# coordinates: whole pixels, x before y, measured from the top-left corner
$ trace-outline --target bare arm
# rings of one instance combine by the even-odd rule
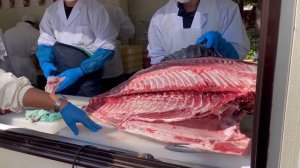
[[[60,111],[65,122],[73,132],[76,135],[80,134],[79,133],[76,123],[81,123],[90,130],[94,132],[97,132],[100,128],[101,130],[101,126],[92,121],[87,115],[84,111],[78,108],[72,104],[65,100],[64,100],[59,108],[59,112]],[[53,109],[56,101],[57,101],[58,97],[59,96],[49,94],[45,92],[35,88],[30,88],[25,94],[23,98],[23,102],[24,106],[34,107],[38,108],[49,109]]]
[[[0,112],[4,110],[4,111],[9,110],[13,111],[18,112],[22,111],[23,107],[29,107],[40,108],[50,110],[54,109],[55,103],[58,99],[58,95],[52,95],[41,90],[32,87],[28,79],[24,77],[16,78],[13,74],[9,73],[5,73],[4,71],[0,69]],[[92,131],[97,132],[101,127],[90,119],[84,111],[78,108],[64,99],[62,103],[59,108],[59,109],[65,122],[73,132],[77,136],[79,133],[76,123],[82,123],[86,127]]]
[[[29,107],[40,108],[49,110],[53,110],[55,105],[55,103],[58,99],[58,96],[56,95],[52,95],[48,93],[41,90],[34,88],[30,88],[25,94],[22,101],[23,101],[24,108],[25,107]],[[62,103],[62,104],[60,107],[60,111],[66,106],[68,102],[65,99]]]
[[[9,110],[15,112],[21,112],[24,106],[25,107],[41,108],[45,109],[50,110],[54,109],[55,102],[59,99],[57,95],[50,95],[50,94],[38,89],[32,87],[30,82],[27,78],[23,77],[18,78],[13,75],[14,74],[3,72],[5,71],[0,70],[0,109],[3,110]],[[62,110],[64,106],[68,103],[67,101],[63,101],[63,102],[60,108],[60,112]]]
[[[80,134],[79,133],[76,123],[81,123],[86,127],[92,131],[97,132],[100,128],[101,130],[101,126],[93,122],[85,113],[85,112],[70,103],[66,100],[64,100],[59,108],[59,109],[65,122],[73,132],[76,135]],[[55,103],[57,101],[58,97],[57,95],[52,95],[48,93],[35,88],[30,88],[25,94],[23,98],[23,105],[29,107],[41,108],[50,110],[54,109]]]

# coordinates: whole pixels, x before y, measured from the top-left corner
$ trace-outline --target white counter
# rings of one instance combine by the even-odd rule
[[[140,153],[148,153],[154,156],[155,158],[163,160],[174,160],[184,162],[191,165],[199,164],[200,165],[205,165],[213,167],[224,168],[238,168],[250,166],[250,156],[245,157],[219,154],[209,153],[186,153],[176,152],[170,151],[164,148],[165,144],[154,140],[126,133],[108,125],[99,123],[104,127],[99,132],[93,133],[88,130],[81,125],[77,127],[79,127],[80,134],[77,136],[73,135],[69,128],[65,128],[60,131],[59,135],[66,137],[72,138],[92,143],[119,148],[126,150],[133,151]]]
[[[66,127],[66,125],[62,118],[56,121],[52,122],[41,122],[41,121],[33,123],[32,122],[25,119],[25,111],[24,111],[20,113],[11,113],[3,115],[0,116],[0,123],[8,125],[10,125],[21,128],[25,128],[41,132],[52,134],[56,134],[62,129]],[[68,96],[67,95],[68,100],[74,104],[75,105],[79,107],[83,106],[88,104],[88,98],[84,97]]]
[[[81,125],[78,126],[80,132],[80,136],[74,136],[68,127],[67,127],[62,119],[50,123],[46,122],[42,122],[32,123],[29,121],[25,120],[25,113],[11,113],[1,116],[0,117],[0,123],[16,126],[16,127],[32,129],[38,131],[53,134],[57,134],[61,136],[77,139],[83,141],[89,142],[97,144],[119,148],[126,150],[133,151],[140,153],[148,153],[154,156],[155,158],[163,160],[174,160],[182,162],[186,162],[188,164],[193,165],[197,164],[211,166],[211,167],[232,168],[239,168],[243,166],[250,166],[250,156],[246,157],[242,157],[229,155],[216,154],[212,153],[186,153],[176,152],[170,151],[164,148],[165,144],[154,140],[126,133],[108,125],[100,123],[103,127],[103,129],[96,133],[91,132]],[[68,96],[69,100],[75,105],[80,107],[88,104],[88,98],[72,96]]]

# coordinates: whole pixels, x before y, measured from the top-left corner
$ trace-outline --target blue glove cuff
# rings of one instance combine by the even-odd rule
[[[224,57],[234,59],[239,59],[239,56],[237,52],[231,43],[227,42],[224,38],[220,37],[218,50]]]
[[[238,53],[237,52],[231,43],[228,42],[223,38],[221,33],[216,31],[211,31],[206,33],[197,39],[196,43],[199,44],[205,41],[206,41],[206,48],[213,48],[222,54],[224,57],[234,59],[239,59]]]
[[[38,45],[38,48],[36,54],[40,64],[42,66],[43,63],[47,62],[52,63],[54,62],[53,55],[53,46],[50,46],[42,44],[43,45]]]
[[[80,66],[81,68],[85,74],[94,72],[98,70],[103,67],[105,63],[106,63],[112,59],[114,55],[114,51],[113,50],[103,49],[98,49],[92,56],[92,57],[82,62]]]
[[[78,73],[77,73],[79,77],[81,77],[85,75],[85,73],[81,67],[77,67],[76,70]]]
[[[66,109],[72,108],[76,107],[74,105],[69,102],[68,102],[66,106],[61,110],[61,113],[62,115],[66,115],[67,111]]]

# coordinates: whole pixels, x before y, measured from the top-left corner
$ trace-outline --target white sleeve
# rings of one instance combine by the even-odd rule
[[[125,15],[121,8],[117,7],[117,10],[116,8],[120,21],[120,35],[121,37],[130,38],[130,37],[134,36],[135,32],[135,28],[133,24],[127,15]]]
[[[14,74],[4,72],[4,71],[0,69],[0,110],[10,110],[14,112],[21,112],[23,105],[22,101],[25,94],[28,90],[28,89],[32,88],[30,81],[27,78],[23,77],[18,78],[13,75]]]
[[[151,20],[148,32],[148,47],[147,47],[149,54],[148,52],[148,57],[151,58],[151,64],[156,64],[159,62],[167,55],[164,49],[163,50],[162,39],[162,35],[161,28],[159,22],[159,18],[158,16],[154,16]]]
[[[5,46],[4,42],[3,38],[4,40],[2,31],[0,28],[0,61],[4,61],[4,57],[8,56],[7,55],[7,54]]]
[[[101,48],[103,49],[114,50],[116,46],[116,41],[118,34],[118,33],[117,29],[113,25],[109,16],[109,15],[106,10],[102,5],[101,8],[101,9],[94,10],[95,13],[93,13],[93,21],[94,25],[93,26],[94,34],[96,35],[96,39],[94,44],[95,48],[99,49]]]
[[[228,42],[232,44],[236,50],[238,54],[240,59],[242,60],[246,57],[250,50],[250,43],[245,30],[244,24],[243,24],[239,9],[237,5],[236,4],[231,8],[229,8],[228,13],[224,14],[222,33],[223,38]]]
[[[51,8],[52,10],[51,5],[45,12],[41,21],[40,26],[40,35],[38,40],[38,44],[41,45],[41,44],[53,46],[54,45],[56,41],[53,28],[52,29],[51,22],[52,15]]]

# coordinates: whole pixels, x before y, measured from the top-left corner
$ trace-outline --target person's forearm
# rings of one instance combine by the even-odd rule
[[[53,56],[52,51],[53,53],[53,46],[51,46],[47,45],[42,44],[38,45],[38,48],[36,52],[36,55],[40,65],[41,65],[46,62],[51,63],[53,63],[53,58],[54,60]]]
[[[48,110],[53,110],[55,105],[55,103],[58,99],[58,96],[56,95],[52,95],[48,93],[41,90],[34,88],[30,88],[25,94],[23,98],[23,106],[26,107],[40,108]],[[60,109],[60,111],[65,107],[68,102],[65,100],[64,100],[61,105],[59,109]]]
[[[83,71],[86,74],[94,72],[98,70],[103,67],[105,63],[111,60],[114,55],[114,50],[102,49],[98,49],[94,54],[93,56],[85,60],[81,63],[80,67]]]

